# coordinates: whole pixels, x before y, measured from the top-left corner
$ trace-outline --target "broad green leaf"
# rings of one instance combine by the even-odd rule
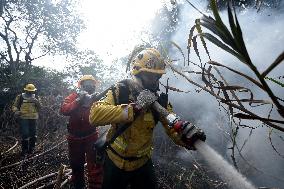
[[[243,62],[243,58],[242,55],[241,55],[237,52],[232,49],[226,45],[218,39],[212,35],[208,33],[202,33],[201,35],[207,39],[211,42],[224,50],[228,52]]]
[[[222,39],[226,44],[235,48],[235,43],[233,38],[229,32],[229,35],[228,35],[221,26],[220,28],[216,21],[212,18],[208,19],[210,18],[205,16],[201,18],[201,20],[200,24],[211,31],[212,32]]]
[[[210,5],[213,12],[213,14],[216,20],[216,25],[222,32],[223,34],[224,32],[224,37],[228,38],[228,41],[232,41],[231,42],[233,45],[234,41],[232,36],[228,29],[223,22],[219,14],[217,6],[216,0],[211,0],[211,1]]]
[[[237,35],[236,37],[238,41],[238,44],[239,42],[241,47],[240,51],[242,52],[242,54],[246,60],[246,63],[251,66],[252,64],[251,60],[250,59],[249,55],[247,51],[243,37],[241,28],[236,15],[236,12],[234,12],[235,16],[235,18],[237,29],[236,27],[237,31]]]
[[[238,39],[237,28],[235,22],[234,16],[233,16],[231,7],[229,1],[227,7],[229,22],[232,33],[235,38],[234,39],[235,45],[234,45],[235,47],[232,46],[234,50],[239,51],[240,51],[241,47],[239,42]]]
[[[214,22],[208,21],[206,17],[202,17],[201,19],[200,17],[200,25],[203,26],[212,32],[217,35],[219,35],[219,32],[216,26],[215,20],[212,21]]]

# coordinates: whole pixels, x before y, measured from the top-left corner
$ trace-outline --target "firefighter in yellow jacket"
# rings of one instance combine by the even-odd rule
[[[39,116],[40,103],[38,99],[35,94],[36,90],[37,90],[34,84],[27,84],[24,89],[24,93],[18,95],[16,98],[12,107],[12,109],[15,115],[19,122],[21,139],[22,139],[21,146],[22,149],[21,154],[22,156],[33,153],[35,147],[36,137],[36,122]]]
[[[169,127],[161,116],[151,108],[152,103],[157,101],[171,112],[171,105],[166,100],[157,94],[159,87],[159,80],[165,72],[165,63],[157,49],[148,48],[141,51],[132,61],[132,67],[133,83],[145,90],[139,92],[133,86],[126,82],[118,82],[113,89],[108,92],[104,100],[94,103],[91,108],[89,118],[91,125],[97,126],[111,124],[112,125],[107,135],[107,140],[111,140],[119,128],[128,123],[132,124],[112,142],[110,144],[106,150],[106,157],[104,166],[103,189],[125,189],[130,185],[132,189],[152,189],[157,188],[156,179],[151,159],[152,147],[153,129],[159,120],[161,121],[168,135],[178,144],[192,149],[194,141],[198,139],[205,140],[205,135],[203,131],[199,129],[190,139],[184,140],[180,137],[179,133]],[[182,129],[191,130],[192,125],[185,121],[176,121],[177,126]]]

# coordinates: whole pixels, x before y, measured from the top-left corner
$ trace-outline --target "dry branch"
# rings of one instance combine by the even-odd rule
[[[19,189],[23,189],[28,187],[38,182],[47,178],[49,178],[54,176],[58,173],[50,173],[50,174],[40,177],[26,184],[19,188]]]
[[[7,150],[3,152],[2,151],[0,157],[1,157],[5,154],[9,153],[11,151],[15,148],[16,148],[17,144],[18,146],[18,140],[14,137],[10,136],[6,137],[12,139],[15,141],[15,144]]]
[[[65,167],[67,167],[65,165],[61,165],[58,172],[57,178],[55,184],[54,189],[59,189],[61,185],[64,171],[65,171]]]
[[[262,121],[267,125],[280,131],[284,132],[284,127],[271,123],[270,119],[266,119],[261,117],[250,111],[245,108],[244,106],[235,104],[236,103],[228,102],[228,99],[224,98],[217,94],[215,94],[213,90],[210,90],[206,87],[205,87],[198,83],[192,80],[183,73],[175,68],[170,62],[165,62],[173,71],[183,77],[190,83],[198,87],[207,92],[213,96],[218,100],[223,103],[229,106],[230,107],[237,109],[249,115],[250,116],[255,117],[253,118]],[[274,119],[273,121],[275,121]]]
[[[43,155],[55,149],[67,141],[65,140],[62,141],[53,147],[41,153],[29,158],[23,160],[12,164],[6,166],[0,167],[0,170],[6,169],[14,166],[19,165],[27,161],[34,159]]]

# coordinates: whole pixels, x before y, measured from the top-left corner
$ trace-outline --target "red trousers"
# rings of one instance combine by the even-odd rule
[[[97,135],[92,135],[82,138],[77,138],[70,136],[67,137],[68,140],[69,156],[70,165],[72,170],[72,176],[71,180],[73,184],[76,189],[80,189],[85,187],[84,174],[84,165],[86,161],[87,163],[87,168],[88,188],[91,189],[101,189],[102,181],[103,170],[103,166],[100,164],[96,164],[96,153],[93,148],[93,145],[97,138]]]

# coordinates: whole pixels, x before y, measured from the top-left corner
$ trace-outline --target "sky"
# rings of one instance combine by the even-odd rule
[[[128,54],[136,44],[140,41],[141,37],[145,31],[149,30],[149,26],[155,15],[162,5],[162,1],[156,0],[127,0],[113,1],[83,0],[81,10],[86,22],[87,29],[80,35],[78,39],[80,48],[88,48],[93,50],[104,60],[106,64],[112,61],[113,59],[122,57]]]

